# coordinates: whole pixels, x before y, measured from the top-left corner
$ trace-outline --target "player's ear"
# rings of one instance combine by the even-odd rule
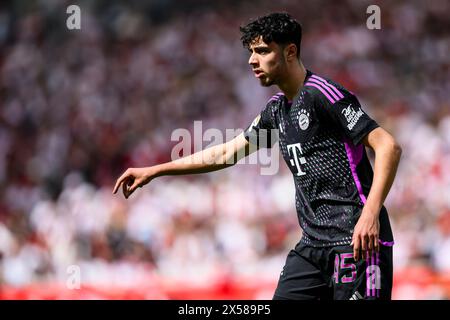
[[[288,62],[297,60],[297,48],[295,44],[292,43],[285,46],[284,51],[286,59]]]

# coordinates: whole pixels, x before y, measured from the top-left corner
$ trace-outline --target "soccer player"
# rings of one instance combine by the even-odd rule
[[[393,182],[401,154],[401,149],[395,139],[364,112],[356,96],[342,86],[305,68],[300,58],[301,25],[287,13],[273,13],[257,19],[240,28],[243,44],[250,52],[249,64],[262,86],[277,85],[282,92],[271,97],[263,110],[243,133],[226,143],[206,149],[184,158],[147,168],[129,168],[118,179],[114,188],[115,194],[121,185],[126,199],[136,190],[159,176],[210,172],[232,166],[238,159],[240,154],[249,155],[253,145],[255,149],[272,146],[274,141],[272,131],[276,130],[281,152],[293,176],[296,192],[296,209],[303,235],[298,244],[288,253],[273,299],[391,299],[393,270],[392,259],[393,237],[387,212],[383,204]],[[375,156],[373,171],[364,147],[373,149]]]

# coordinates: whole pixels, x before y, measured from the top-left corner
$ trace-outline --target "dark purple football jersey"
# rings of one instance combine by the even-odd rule
[[[302,243],[315,247],[324,247],[350,244],[354,228],[366,201],[373,179],[373,171],[362,140],[369,132],[378,127],[377,123],[364,112],[356,96],[342,86],[330,80],[316,75],[308,70],[304,84],[294,99],[290,101],[281,93],[272,97],[260,114],[244,132],[246,139],[263,147],[270,147],[278,140],[282,155],[293,175],[296,192],[296,208],[299,222],[303,232]],[[380,241],[384,244],[393,244],[393,237],[386,208],[383,205],[380,215]]]

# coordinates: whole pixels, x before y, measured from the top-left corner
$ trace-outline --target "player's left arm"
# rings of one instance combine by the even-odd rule
[[[382,128],[378,127],[367,134],[362,140],[363,144],[373,150],[375,154],[374,171],[373,182],[361,215],[355,227],[352,242],[354,249],[354,258],[358,261],[360,254],[364,258],[366,254],[370,255],[375,251],[379,251],[379,214],[388,193],[393,183],[400,159],[402,151],[401,147],[391,134]]]
[[[393,182],[401,155],[401,148],[392,136],[378,125],[368,114],[364,112],[358,99],[354,94],[342,87],[336,87],[331,83],[324,84],[324,80],[314,82],[316,88],[315,93],[317,103],[314,105],[318,114],[323,116],[325,120],[331,120],[331,124],[340,130],[344,138],[349,139],[354,146],[362,144],[374,150],[375,156],[374,175],[370,191],[368,195],[361,214],[353,231],[352,243],[355,261],[359,259],[362,253],[363,258],[375,251],[379,251],[379,233],[380,229],[379,216],[382,206]]]

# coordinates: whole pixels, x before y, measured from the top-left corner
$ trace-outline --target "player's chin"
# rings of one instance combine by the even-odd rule
[[[273,85],[273,81],[269,78],[267,77],[263,77],[265,78],[260,78],[260,82],[261,86],[268,87]]]

